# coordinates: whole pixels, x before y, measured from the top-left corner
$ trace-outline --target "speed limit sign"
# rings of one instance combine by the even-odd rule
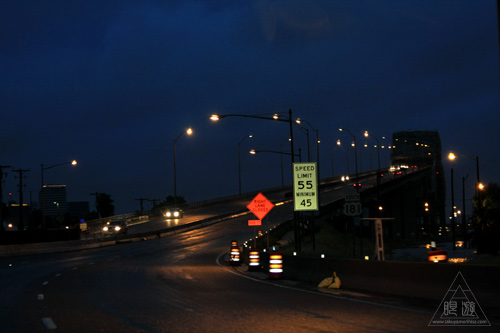
[[[294,211],[317,211],[319,208],[318,192],[317,173],[316,162],[301,162],[299,163],[293,163],[293,167]]]
[[[348,216],[356,216],[361,215],[362,211],[362,206],[360,202],[346,202],[344,205],[344,214]]]

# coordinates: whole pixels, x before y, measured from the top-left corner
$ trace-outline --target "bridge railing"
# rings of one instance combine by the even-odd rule
[[[179,206],[184,210],[228,202],[240,199],[252,198],[260,192],[268,194],[284,191],[284,197],[291,197],[293,189],[292,189],[291,185],[285,185],[266,189],[247,192],[240,194],[229,195],[225,196],[208,199],[185,203]],[[131,213],[113,216],[111,217],[92,220],[86,222],[89,233],[99,232],[102,227],[107,221],[117,219],[124,219],[129,224],[133,224],[137,219],[140,220],[148,219],[150,214],[154,213],[154,209],[148,211]],[[320,180],[320,189],[322,190],[328,186],[332,186],[340,182],[339,177],[326,177]],[[367,172],[360,172],[358,176],[361,177],[365,177],[375,172],[376,171],[369,171]]]

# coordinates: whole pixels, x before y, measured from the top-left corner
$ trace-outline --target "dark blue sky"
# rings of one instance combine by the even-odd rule
[[[440,132],[444,152],[453,151],[473,158],[479,155],[481,176],[484,182],[499,182],[500,76],[496,1],[490,0],[298,1],[126,1],[15,1],[0,2],[0,164],[30,170],[25,181],[36,202],[40,185],[40,163],[48,165],[78,159],[77,167],[63,166],[44,171],[45,182],[67,185],[69,201],[93,201],[92,192],[108,192],[115,201],[118,214],[139,209],[137,198],[161,199],[173,192],[173,141],[188,127],[193,127],[194,135],[181,137],[177,143],[177,193],[193,201],[238,193],[237,146],[246,134],[255,136],[242,143],[243,192],[281,185],[280,154],[248,155],[250,149],[279,150],[290,134],[286,124],[255,119],[228,118],[212,124],[209,114],[269,114],[293,110],[293,116],[307,120],[321,135],[321,176],[331,176],[331,148],[340,139],[347,144],[351,139],[337,130],[342,126],[358,136],[361,170],[376,166],[375,151],[361,148],[364,143],[363,132],[367,129],[380,139],[405,130],[436,130]],[[453,163],[457,180],[469,174],[467,189],[472,196],[475,162],[463,157]],[[336,176],[346,172],[346,152],[335,148],[333,155]],[[4,184],[4,197],[11,191],[17,201],[17,180],[10,170]],[[296,144],[307,158],[306,136],[296,129]],[[285,156],[285,180],[291,182],[289,157]],[[382,152],[383,164],[388,165],[389,151]],[[453,165],[445,161],[446,171]]]

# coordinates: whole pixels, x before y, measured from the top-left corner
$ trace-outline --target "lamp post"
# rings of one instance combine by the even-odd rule
[[[177,176],[176,163],[177,165],[176,158],[176,146],[177,142],[185,132],[187,135],[191,135],[193,134],[193,130],[190,128],[187,129],[187,130],[180,133],[178,137],[174,140],[174,203],[177,204]]]
[[[292,111],[290,108],[288,112],[288,117],[282,113],[275,113],[271,115],[267,114],[261,115],[255,115],[233,114],[228,114],[222,115],[216,114],[212,114],[210,118],[213,121],[217,121],[223,118],[228,117],[239,117],[260,119],[274,121],[286,122],[289,124],[291,152],[294,152],[293,126],[292,115]],[[297,222],[298,220],[296,211],[294,211],[294,238],[295,250],[299,251],[300,248],[299,243],[298,226]],[[293,164],[295,161],[295,154],[291,154],[292,164],[292,176],[293,174]]]
[[[451,151],[448,156],[448,160],[454,161],[458,155],[459,156],[464,157],[473,160],[475,160],[476,166],[476,179],[475,192],[477,199],[478,204],[477,204],[479,212],[481,212],[482,203],[481,198],[481,191],[484,187],[484,186],[480,181],[479,164],[479,160],[478,155],[474,158],[464,155],[459,155],[455,154]],[[464,239],[465,240],[467,230],[466,223],[466,217],[462,218],[462,220],[463,225],[461,230],[465,230]],[[481,227],[484,232],[484,219],[482,219],[482,223]],[[465,178],[463,181],[465,182]]]
[[[353,138],[355,157],[355,163],[356,181],[356,191],[359,192],[359,179],[358,170],[357,151],[356,136],[349,131],[348,129],[344,129],[340,128],[339,131],[345,131],[349,133]]]
[[[316,149],[317,169],[317,173],[319,181],[320,179],[320,172],[319,174],[320,168],[320,162],[319,145],[320,141],[319,137],[319,133],[318,130],[313,127],[307,120],[303,120],[299,118],[298,117],[296,121],[299,125],[303,122],[307,124],[315,133],[316,139]],[[309,146],[309,134],[308,136],[308,146]],[[309,162],[311,161],[310,157],[310,153],[309,156]],[[308,147],[308,151],[309,151],[309,147]]]
[[[315,133],[316,139],[316,157],[317,167],[316,165],[317,173],[318,185],[319,187],[321,182],[320,173],[320,161],[319,142],[320,144],[319,134],[318,130],[311,125],[311,123],[306,120],[302,120],[298,117],[296,121],[299,125],[303,122],[307,124]],[[312,230],[311,235],[312,233],[312,240],[313,250],[314,252],[316,248],[315,231],[315,221],[316,220],[312,219],[311,224]],[[318,191],[318,207],[321,208],[321,191]],[[309,134],[308,136],[308,152],[309,150]],[[311,161],[309,155],[309,162]],[[333,166],[332,169],[333,171]]]
[[[377,172],[377,185],[380,185],[381,183],[381,173],[380,154],[380,143],[378,138],[372,134],[367,131],[365,131],[364,134],[365,137],[369,137],[369,136],[376,140],[377,152],[378,163]]]
[[[451,202],[452,208],[451,212],[452,228],[452,234],[453,250],[457,249],[456,248],[455,242],[456,244],[455,237],[455,213],[454,194],[454,171],[452,167],[451,169]]]
[[[282,172],[281,179],[282,187],[284,187],[284,182],[283,165],[283,154],[280,154],[280,161]],[[290,140],[287,140],[283,142],[280,145],[280,152],[283,152],[283,144],[287,142],[288,141]]]
[[[2,165],[0,165],[0,232],[3,231],[5,231],[3,223],[3,217],[2,213],[3,207],[3,190],[2,186],[3,182],[3,176],[4,174],[3,169],[6,168],[10,168],[10,166]]]
[[[474,158],[464,155],[459,155],[455,154],[451,151],[448,156],[448,160],[454,161],[458,155],[459,156],[464,157],[473,160],[475,160],[476,164],[476,187],[475,185],[476,194],[479,203],[481,203],[480,192],[483,186],[480,181],[479,166],[479,162],[478,155]]]
[[[252,138],[253,136],[254,135],[250,135],[243,137],[241,141],[238,144],[238,167],[239,185],[239,196],[241,196],[242,192],[242,187],[241,182],[242,184],[241,177],[241,144],[248,138]]]
[[[376,140],[377,144],[378,165],[378,169],[376,170],[380,171],[381,166],[380,165],[380,148],[379,139],[372,134],[367,131],[365,131],[364,134],[365,137],[371,137]]]
[[[77,161],[76,160],[72,160],[74,161],[60,163],[54,164],[48,166],[44,166],[44,164],[41,164],[41,182],[42,188],[44,185],[44,171],[58,166],[65,165],[77,165]]]
[[[44,229],[46,228],[45,221],[46,223],[45,210],[45,194],[43,190],[44,186],[45,188],[44,181],[44,171],[53,168],[64,165],[73,165],[73,166],[77,165],[77,161],[76,160],[72,160],[72,161],[53,164],[47,166],[43,164],[41,164],[41,185],[42,213],[43,218],[42,223],[42,228]]]
[[[294,155],[299,157],[299,161],[301,161],[301,150],[299,147],[299,152],[298,154],[294,154],[286,152],[281,151],[261,150],[253,150],[255,149],[250,150],[250,154],[254,155],[258,153],[273,153],[283,155]],[[281,171],[282,187],[284,187],[284,173],[282,159],[281,160]]]
[[[465,195],[465,182],[468,177],[468,174],[466,177],[462,177],[462,228],[463,240],[463,244],[464,248],[467,248],[467,227],[466,214]]]
[[[307,148],[307,161],[310,162],[311,162],[310,143],[309,130],[300,125],[301,121],[300,118],[297,118],[296,122],[296,126],[304,133],[306,134]]]
[[[344,148],[346,155],[346,174],[349,175],[350,173],[349,156],[349,150],[348,152],[349,146],[346,146],[345,150]],[[336,143],[339,148],[340,146],[343,150],[342,144],[340,139],[338,139]]]

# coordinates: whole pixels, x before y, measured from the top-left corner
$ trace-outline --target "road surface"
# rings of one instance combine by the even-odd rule
[[[253,231],[248,225],[248,215],[202,228],[149,241],[124,244],[84,251],[8,258],[0,258],[0,291],[2,298],[0,309],[0,326],[4,332],[45,332],[49,330],[64,332],[351,332],[454,331],[458,330],[473,331],[474,327],[444,328],[427,327],[439,304],[417,304],[409,300],[383,298],[343,290],[333,293],[320,292],[313,286],[308,286],[292,281],[267,279],[264,272],[259,275],[243,273],[243,267],[235,268],[224,263],[231,239],[241,242],[253,236]],[[272,210],[265,229],[291,215],[289,207],[279,205]]]

